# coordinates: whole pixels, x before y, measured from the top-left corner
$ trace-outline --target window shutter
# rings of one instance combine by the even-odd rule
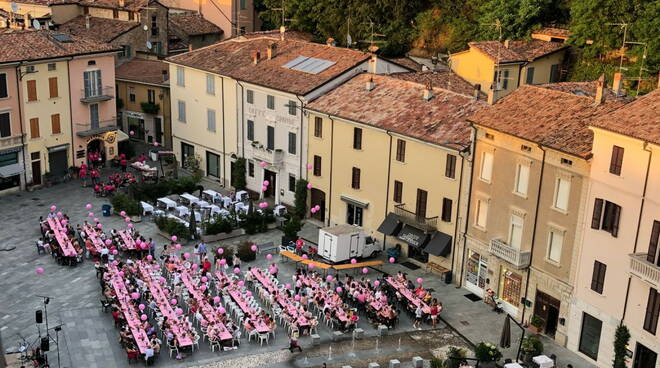
[[[49,78],[49,92],[50,98],[54,98],[58,97],[58,82],[57,77],[53,77]]]
[[[620,219],[621,207],[617,205],[613,205],[613,212],[611,231],[612,236],[617,237],[618,235],[619,223]]]
[[[592,290],[602,294],[604,287],[604,282],[606,271],[606,265],[596,260],[594,261],[594,265],[592,277],[591,288]]]
[[[29,80],[28,79],[27,84],[28,101],[37,101],[37,97],[36,80]]]
[[[4,74],[0,74],[0,98],[3,98],[8,97],[8,92],[7,79],[6,74],[2,73]]]
[[[11,135],[10,113],[0,113],[0,137],[7,137]]]
[[[40,137],[39,124],[39,119],[37,118],[33,118],[31,119],[30,120],[30,124],[31,138],[38,138]]]
[[[95,79],[96,84],[95,86],[96,90],[96,94],[98,95],[102,94],[102,87],[101,70],[97,70],[95,71],[96,77],[96,81]]]
[[[358,168],[353,167],[352,170],[352,188],[355,189],[360,189],[360,169]]]
[[[247,120],[247,138],[249,141],[253,141],[254,139],[254,121],[250,120]]]
[[[314,175],[317,176],[321,176],[321,162],[322,164],[321,157],[319,156],[314,156],[314,169],[313,167]]]
[[[53,134],[57,134],[61,133],[60,119],[60,115],[58,114],[53,114],[55,115],[51,115],[52,133]]]
[[[288,152],[295,155],[297,147],[296,146],[296,134],[291,132],[289,132],[288,137]]]
[[[660,309],[660,296],[657,291],[657,290],[653,288],[649,288],[649,293],[645,315],[643,328],[647,331],[655,335],[657,328],[658,320]]]
[[[647,254],[647,261],[651,263],[656,263],[656,259],[655,259],[660,236],[660,221],[654,221],[650,238],[649,248]],[[660,258],[658,261],[658,265],[660,265]]]
[[[427,198],[427,193],[425,190],[419,189],[417,191],[416,216],[420,218],[425,218],[426,216]]]
[[[267,129],[267,149],[272,150],[274,149],[275,132],[275,128],[271,126],[268,126]]]
[[[362,147],[362,129],[358,128],[354,128],[354,137],[353,148],[356,149],[361,149]]]
[[[91,95],[90,78],[90,72],[85,72],[83,73],[84,79],[84,95],[87,97]]]
[[[602,215],[604,199],[596,198],[595,200],[591,226],[592,229],[600,229]]]
[[[399,203],[403,202],[402,201],[402,191],[403,183],[395,180],[394,183],[394,194],[393,198],[394,202]]]
[[[456,156],[449,154],[448,153],[446,160],[445,176],[449,178],[455,178],[455,174]]]
[[[616,175],[620,175],[621,173],[623,156],[624,154],[624,149],[621,147],[617,146],[613,146],[610,167],[609,172]]]
[[[447,198],[443,198],[442,216],[442,220],[445,222],[451,222],[452,210],[452,204],[453,204],[452,200]]]

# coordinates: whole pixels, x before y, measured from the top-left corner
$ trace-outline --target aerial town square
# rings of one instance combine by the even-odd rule
[[[649,0],[0,0],[0,368],[118,368],[143,366],[201,368],[660,368],[660,2]]]

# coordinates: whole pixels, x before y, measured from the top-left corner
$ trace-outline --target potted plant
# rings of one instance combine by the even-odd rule
[[[298,232],[302,227],[301,221],[298,217],[294,215],[284,224],[282,228],[284,235],[282,238],[282,244],[286,245],[290,242],[295,242],[298,238]]]
[[[480,367],[494,367],[496,366],[495,362],[502,358],[502,354],[499,350],[494,344],[484,342],[480,342],[475,348],[475,356],[480,362],[486,364],[479,364]]]
[[[533,330],[536,334],[540,333],[543,327],[544,323],[543,319],[535,315],[531,318],[530,324],[528,327],[532,332]]]
[[[537,356],[543,353],[543,344],[537,336],[529,336],[524,338],[522,342],[520,352],[521,350],[521,359],[525,362],[530,363],[533,357]]]
[[[238,249],[236,253],[237,255],[241,260],[241,261],[246,262],[252,261],[256,259],[256,252],[252,251],[251,247],[252,247],[253,243],[248,241],[245,241],[238,246]]]
[[[450,346],[446,354],[447,358],[444,363],[444,368],[456,368],[460,367],[461,363],[466,356],[466,353],[465,349],[453,346]]]

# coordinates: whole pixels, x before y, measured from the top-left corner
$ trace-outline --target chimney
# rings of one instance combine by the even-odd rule
[[[331,37],[326,40],[326,45],[331,46],[336,46],[336,42],[334,38]]]
[[[368,81],[366,83],[365,87],[367,91],[372,91],[375,87],[375,85],[373,81],[373,77],[370,77]]]
[[[487,95],[487,102],[489,105],[493,105],[496,102],[495,97],[495,90],[491,88],[491,89],[488,90]]]
[[[192,44],[189,44],[188,46],[188,50],[189,52],[193,50],[193,48]]]
[[[431,83],[427,83],[426,87],[423,92],[423,99],[426,101],[428,101],[432,99],[433,97],[433,92]]]
[[[597,81],[596,92],[595,101],[595,105],[599,105],[603,103],[604,102],[605,90],[605,76],[606,75],[602,74]]]
[[[657,88],[660,88],[660,71],[658,74],[658,81]]]
[[[618,96],[621,94],[622,80],[622,74],[619,72],[615,73],[614,72],[614,76],[612,89],[614,93]]]
[[[125,7],[125,0],[118,0],[119,6],[120,7],[122,8]]]
[[[168,70],[162,70],[162,76],[163,82],[164,82],[168,80]]]
[[[285,33],[286,29],[284,25],[283,25],[279,27],[280,34],[280,38],[283,42],[285,38]]]
[[[509,41],[508,39],[504,41],[504,47],[508,49],[509,49],[510,45],[510,39]]]
[[[260,59],[260,53],[257,51],[252,51],[251,54],[252,60],[254,65],[257,65]]]
[[[473,95],[475,100],[478,100],[480,92],[480,88],[481,88],[480,84],[475,84],[474,87]]]
[[[90,15],[86,15],[85,18],[85,25],[86,29],[90,29],[90,17],[91,19]]]
[[[275,52],[277,48],[277,44],[273,42],[274,43],[270,43],[267,47],[267,57],[269,60],[273,58],[275,56]]]

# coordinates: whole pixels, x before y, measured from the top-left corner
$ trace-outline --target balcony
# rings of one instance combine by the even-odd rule
[[[114,87],[110,86],[104,86],[106,87],[86,89],[81,90],[81,94],[82,96],[80,100],[83,103],[89,104],[90,103],[95,103],[110,100],[114,98],[113,91],[114,93]]]
[[[418,228],[426,232],[436,231],[437,226],[437,216],[433,217],[427,217],[419,216],[414,212],[406,209],[405,204],[398,204],[400,205],[395,205],[394,212],[399,218],[401,222]]]
[[[26,136],[24,134],[20,135],[17,135],[5,137],[0,138],[0,149],[8,148],[22,144],[22,137]]]
[[[491,239],[490,246],[490,253],[504,260],[512,265],[518,269],[522,269],[526,268],[530,265],[531,259],[531,251],[524,251],[517,248],[511,246],[500,239]]]
[[[80,137],[86,137],[111,131],[119,129],[116,118],[110,119],[92,123],[91,122],[85,123],[76,123],[75,126],[76,134]]]
[[[280,149],[273,149],[275,150],[268,149],[263,145],[257,142],[252,142],[253,154],[253,158],[256,160],[262,161],[272,166],[279,167],[283,166],[284,156],[284,152]]]
[[[660,266],[648,261],[646,253],[635,253],[629,255],[630,259],[630,268],[629,270],[630,274],[639,278],[656,288],[660,286]]]

